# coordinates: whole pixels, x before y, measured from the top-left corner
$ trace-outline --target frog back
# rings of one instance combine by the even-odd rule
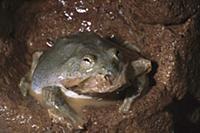
[[[64,38],[64,39],[57,40],[53,47],[48,50],[40,57],[37,65],[32,77],[32,90],[38,93],[41,93],[41,89],[46,86],[54,86],[58,84],[59,80],[59,75],[63,74],[62,73],[62,71],[57,71],[59,70],[61,65],[65,63],[73,54],[74,50],[76,50],[77,46],[78,45],[74,45],[74,41],[73,43],[72,40]]]
[[[96,49],[95,51],[101,51],[105,49],[106,47],[110,47],[109,45],[105,46],[101,45],[102,43],[102,39],[98,36],[96,34],[90,33],[79,33],[71,36],[67,38],[63,38],[56,41],[53,47],[46,51],[40,58],[37,65],[32,77],[32,90],[36,92],[37,93],[41,93],[41,89],[44,88],[42,87],[60,85],[60,77],[64,78],[64,79],[68,78],[65,73],[70,73],[70,71],[65,69],[64,71],[62,67],[69,59],[70,59],[77,54],[77,50],[78,49],[86,48],[87,49],[91,49],[88,47],[92,47]],[[61,76],[61,75],[65,75],[66,76]],[[82,54],[80,53],[78,53],[78,54]]]

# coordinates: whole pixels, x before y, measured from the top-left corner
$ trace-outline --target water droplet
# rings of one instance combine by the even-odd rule
[[[107,13],[107,16],[112,20],[116,19],[115,18],[114,13],[113,15],[113,11],[112,13],[111,11]]]
[[[93,24],[89,21],[83,20],[81,24],[81,28],[79,28],[79,31],[82,32],[86,30],[87,31],[91,31],[91,24]]]
[[[65,0],[58,0],[64,7],[66,3]]]
[[[87,8],[79,7],[75,7],[76,11],[79,13],[85,13],[90,9]]]
[[[80,3],[75,2],[75,8],[76,12],[81,13],[85,13],[89,11],[89,9],[85,7],[83,1],[82,0],[78,2]]]
[[[32,46],[34,44],[31,42],[29,42],[29,46]]]
[[[69,15],[65,10],[64,12],[65,17],[66,15],[67,20],[72,20],[72,17],[71,17],[73,14],[73,12],[71,16],[71,12]]]
[[[30,127],[37,129],[39,129],[39,126],[35,124],[34,124]]]
[[[49,41],[47,41],[46,44],[48,47],[52,47],[53,45],[53,43]]]

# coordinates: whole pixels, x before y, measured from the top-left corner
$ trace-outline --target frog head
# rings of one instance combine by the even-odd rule
[[[64,66],[69,71],[65,74],[68,74],[66,79],[62,80],[62,84],[67,88],[79,93],[84,94],[106,93],[112,92],[116,90],[126,83],[126,79],[125,72],[126,74],[127,65],[125,62],[121,53],[117,48],[113,47],[111,46],[113,45],[106,46],[106,44],[100,44],[101,42],[92,45],[88,45],[86,48],[86,45],[79,45],[79,46],[76,50],[71,58],[66,62]]]

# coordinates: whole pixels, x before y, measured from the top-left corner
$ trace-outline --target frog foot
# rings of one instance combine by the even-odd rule
[[[66,121],[64,117],[58,110],[52,109],[48,109],[48,112],[49,116],[52,120],[52,122],[57,123],[59,123],[66,124]],[[68,126],[71,130],[72,128],[80,130],[85,129],[83,125],[85,124],[82,122],[82,118],[81,120],[77,120],[75,121],[77,122],[72,124],[71,122],[67,123],[67,127]]]
[[[119,112],[122,113],[127,113],[129,110],[133,101],[135,100],[133,99],[135,99],[141,94],[139,94],[129,97],[125,98],[122,104],[119,108]]]
[[[135,76],[138,76],[137,79],[138,88],[137,93],[136,95],[132,94],[132,96],[126,97],[124,100],[123,104],[120,106],[119,111],[119,112],[123,112],[124,113],[128,112],[130,108],[133,101],[137,98],[145,91],[148,86],[148,84],[149,84],[147,75],[151,70],[151,61],[143,58],[141,58],[137,60],[132,62],[131,64],[135,72]],[[130,95],[128,90],[127,92],[127,96]]]
[[[55,115],[52,115],[57,117],[54,118],[62,119],[62,117],[65,118],[69,119],[72,123],[73,127],[79,129],[84,129],[84,122],[82,118],[72,109],[65,99],[60,88],[60,87],[55,86],[45,87],[42,90],[42,95],[44,103],[49,107],[50,111],[50,116],[52,112]],[[55,114],[54,112],[57,112],[56,115]]]

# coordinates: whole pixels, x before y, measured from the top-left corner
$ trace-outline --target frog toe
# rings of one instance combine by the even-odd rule
[[[58,123],[60,122],[64,124],[65,122],[66,124],[65,118],[66,116],[62,114],[65,112],[60,112],[60,111],[53,108],[49,108],[51,109],[48,109],[48,113],[50,118],[51,118],[53,122]],[[79,130],[85,129],[84,125],[85,123],[81,117],[77,116],[72,116],[74,117],[68,117],[70,121],[69,126],[73,126],[70,128],[74,127],[72,128]]]
[[[27,96],[29,88],[30,88],[30,81],[28,80],[26,74],[25,77],[22,77],[19,84],[18,85],[19,89],[20,88],[21,93],[24,97]]]
[[[135,72],[135,74],[136,76],[146,74],[150,72],[151,70],[152,64],[151,66],[151,61],[143,58],[141,58],[137,60],[131,62],[131,64]]]
[[[120,106],[119,111],[121,113],[127,113],[129,110],[131,106],[132,101],[131,103],[128,99],[125,99],[122,105]]]

